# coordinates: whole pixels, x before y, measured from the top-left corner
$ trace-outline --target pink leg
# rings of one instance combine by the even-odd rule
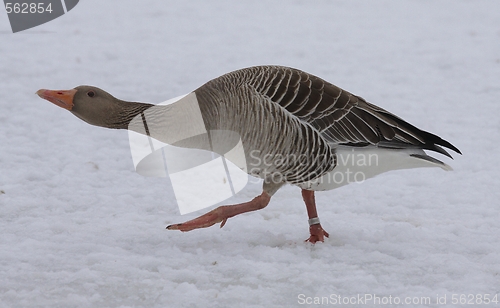
[[[309,219],[310,220],[318,217],[315,202],[314,191],[302,189],[302,196],[305,203]],[[320,224],[319,219],[317,223],[310,224],[310,237],[306,240],[314,244],[318,241],[324,242],[324,237],[329,237],[329,234],[325,231],[323,229]]]
[[[266,207],[270,200],[271,196],[264,191],[263,193],[252,200],[244,203],[233,205],[221,206],[201,216],[183,223],[170,225],[166,227],[169,230],[178,230],[185,232],[200,228],[204,228],[209,227],[217,223],[221,222],[220,226],[222,229],[228,218],[247,212],[258,210]]]

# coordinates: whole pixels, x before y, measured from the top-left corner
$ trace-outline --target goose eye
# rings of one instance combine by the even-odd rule
[[[95,92],[91,90],[87,92],[87,95],[90,97],[94,97],[95,96]]]

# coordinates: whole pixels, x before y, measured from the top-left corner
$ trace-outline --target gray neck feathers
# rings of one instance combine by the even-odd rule
[[[168,105],[156,105],[141,112],[135,116],[128,126],[128,129],[151,137],[164,143],[176,146],[214,151],[210,145],[204,118],[200,109],[195,93],[193,92],[176,102]]]
[[[113,113],[101,126],[114,129],[128,129],[131,122],[138,116],[140,117],[142,113],[147,111],[147,110],[155,105],[144,103],[127,102],[123,101],[117,101],[116,104],[117,112]]]

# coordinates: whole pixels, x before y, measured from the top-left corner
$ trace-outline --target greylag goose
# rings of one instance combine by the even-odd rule
[[[201,216],[183,223],[169,225],[167,229],[185,231],[212,226],[217,223],[225,224],[227,219],[242,213],[263,209],[277,190],[285,184],[292,184],[301,188],[309,219],[310,236],[306,241],[314,243],[329,236],[320,224],[315,203],[314,191],[329,190],[352,182],[345,177],[350,175],[366,179],[390,170],[426,167],[440,167],[445,170],[451,169],[448,165],[426,154],[424,150],[434,151],[452,158],[443,146],[461,154],[459,150],[447,141],[431,133],[419,129],[393,114],[318,77],[296,69],[278,66],[257,66],[234,71],[209,81],[174,104],[163,106],[119,100],[101,89],[90,86],[79,86],[70,90],[55,91],[42,89],[37,92],[40,97],[70,111],[79,118],[92,125],[116,129],[130,129],[168,143],[176,143],[181,147],[207,149],[203,138],[175,139],[178,134],[192,126],[190,121],[195,109],[183,107],[195,104],[207,132],[230,131],[238,134],[244,150],[247,168],[242,168],[249,174],[263,179],[263,192],[251,201],[240,204],[221,206]],[[142,123],[146,115],[157,128],[156,133],[132,123]],[[183,119],[174,126],[167,124],[174,119]],[[208,149],[217,152],[213,147]]]

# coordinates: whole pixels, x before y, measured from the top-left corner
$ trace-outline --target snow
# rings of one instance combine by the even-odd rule
[[[0,307],[224,307],[319,306],[306,304],[300,299],[371,294],[387,298],[430,298],[434,307],[451,307],[453,295],[500,294],[499,143],[500,3],[493,1],[360,1],[191,1],[82,1],[64,16],[32,29],[12,35],[6,13],[0,13],[0,147]],[[447,173],[439,168],[395,171],[364,182],[316,194],[320,219],[331,238],[316,245],[302,242],[308,237],[307,215],[297,187],[288,186],[277,192],[266,209],[229,219],[224,228],[213,227],[186,233],[165,230],[166,225],[191,219],[207,210],[180,216],[168,178],[146,178],[135,173],[126,132],[93,127],[33,94],[40,88],[69,89],[81,84],[97,85],[122,99],[157,103],[191,91],[208,80],[235,69],[260,64],[275,64],[295,67],[317,75],[396,114],[419,127],[449,140],[465,154],[452,161],[436,153],[455,170]],[[260,193],[260,185],[254,182],[226,203],[246,202]]]

